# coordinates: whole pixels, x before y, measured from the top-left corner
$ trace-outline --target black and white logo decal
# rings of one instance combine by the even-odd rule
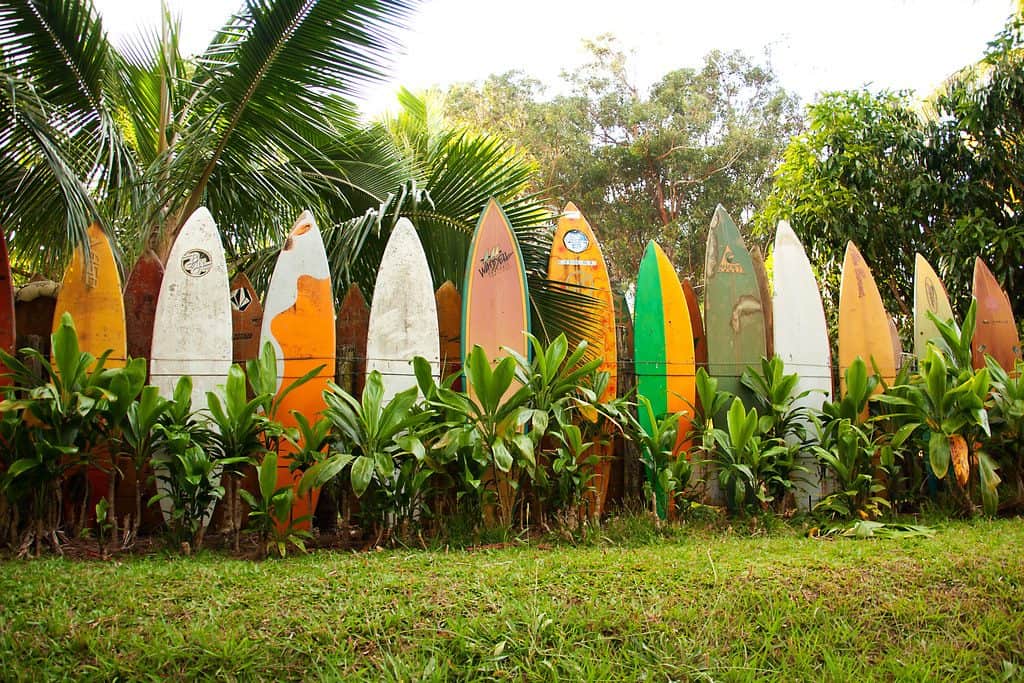
[[[239,287],[231,292],[230,300],[234,309],[240,312],[244,312],[249,307],[252,302],[252,298],[244,287]]]
[[[186,252],[183,256],[181,262],[181,267],[186,274],[193,277],[201,277],[207,274],[212,268],[212,258],[208,252],[200,249],[193,249]]]

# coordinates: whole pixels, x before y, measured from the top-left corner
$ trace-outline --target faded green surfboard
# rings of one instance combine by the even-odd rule
[[[752,398],[748,390],[739,382],[744,370],[749,366],[760,368],[760,359],[766,355],[766,327],[760,292],[751,257],[744,244],[738,228],[723,207],[718,205],[711,223],[707,242],[705,272],[705,329],[707,341],[709,373],[719,380],[719,389],[737,394],[749,408]]]

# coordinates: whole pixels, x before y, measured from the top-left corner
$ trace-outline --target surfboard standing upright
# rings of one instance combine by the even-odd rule
[[[124,303],[126,320],[127,350],[129,356],[133,358],[148,358],[152,348],[153,333],[157,304],[164,273],[163,263],[152,250],[147,250],[136,263],[129,276],[124,288]]]
[[[239,271],[230,283],[230,298],[232,317],[233,362],[240,364],[244,369],[246,361],[256,359],[259,354],[259,345],[263,316],[263,309],[254,287],[245,273]]]
[[[976,327],[972,345],[972,363],[975,368],[985,367],[985,355],[991,355],[1007,373],[1015,373],[1015,367],[1021,356],[1020,341],[1009,298],[987,266],[980,258],[976,258],[973,275],[973,295],[977,302]]]
[[[749,407],[752,397],[740,380],[747,367],[760,368],[760,359],[766,355],[766,326],[761,294],[751,257],[744,244],[738,228],[723,207],[719,204],[712,219],[707,241],[705,271],[705,328],[708,353],[708,372],[718,379],[720,389],[740,396]]]
[[[529,301],[524,262],[516,237],[507,218],[495,199],[488,201],[475,230],[468,255],[463,291],[462,344],[463,367],[475,346],[480,346],[493,365],[509,353],[504,349],[511,349],[525,358],[529,357],[529,345],[526,333],[530,331]],[[505,474],[491,472],[492,481],[503,516],[510,520],[514,494]],[[473,396],[473,387],[467,376],[466,389]],[[517,384],[514,380],[505,397],[516,390]],[[484,514],[493,517],[492,512]]]
[[[294,427],[298,424],[291,411],[298,411],[312,424],[326,407],[321,394],[335,374],[336,332],[332,288],[328,262],[321,234],[311,213],[304,210],[294,225],[279,255],[265,298],[261,343],[271,342],[277,356],[278,394],[289,384],[315,369],[320,369],[311,380],[287,394],[274,417],[285,427]],[[278,486],[298,484],[303,472],[290,473],[289,468],[296,447],[285,440],[279,445]],[[314,515],[320,492],[314,489],[308,497],[296,498],[292,513],[293,519]],[[308,530],[311,523],[307,520],[299,526]]]
[[[0,229],[0,349],[10,354],[14,353],[16,338],[16,321],[13,283],[12,279],[6,238],[4,232]],[[0,387],[10,383],[9,377],[3,376],[8,370],[0,363]]]
[[[650,401],[655,418],[665,413],[686,411],[686,415],[680,418],[676,446],[676,456],[684,449],[692,421],[692,406],[696,401],[694,335],[684,294],[677,275],[666,255],[654,241],[650,241],[645,250],[638,273],[634,317],[635,330],[639,332],[634,337],[634,356],[638,394]],[[654,471],[647,469],[646,475],[655,493],[656,513],[663,518],[668,516],[669,500]],[[650,432],[654,426],[642,405],[639,414],[641,424]]]
[[[775,353],[782,359],[787,373],[797,373],[798,379],[794,394],[811,393],[797,400],[794,405],[820,411],[824,402],[832,398],[831,352],[827,324],[819,288],[805,250],[787,221],[779,221],[774,246],[774,293],[773,300]],[[824,494],[817,459],[805,450],[801,452],[800,464],[808,471],[797,480],[796,503],[803,511],[808,509]],[[807,420],[805,424],[809,435],[815,433]]]
[[[367,338],[367,374],[375,370],[382,375],[384,388],[383,401],[389,401],[394,395],[417,385],[412,364],[413,357],[420,356],[430,362],[433,376],[438,378],[440,363],[440,345],[437,310],[431,274],[425,253],[415,228],[408,219],[403,218],[398,221],[387,243],[377,276],[370,313]]]
[[[914,354],[919,359],[924,358],[928,341],[941,338],[934,320],[928,316],[929,311],[944,323],[955,318],[945,288],[940,279],[926,259],[919,252],[915,258],[914,295]]]
[[[461,371],[461,332],[462,298],[452,281],[446,281],[436,290],[435,299],[438,317],[439,346],[441,354],[441,371],[440,375],[442,379]],[[461,380],[456,380],[452,388],[459,389],[462,385]]]
[[[179,379],[186,374],[192,378],[191,398],[193,411],[206,406],[206,393],[214,391],[225,382],[232,357],[232,335],[227,266],[219,231],[209,211],[201,206],[188,219],[175,240],[166,263],[154,320],[150,365],[151,382],[158,387],[162,396],[170,398]],[[165,517],[170,514],[170,502],[166,499],[161,502]],[[212,504],[204,521],[208,523]]]
[[[357,398],[361,397],[365,382],[367,338],[369,319],[369,307],[357,283],[351,283],[338,310],[336,324],[336,383],[347,392]]]
[[[609,383],[599,400],[606,401],[615,397],[617,389],[617,348],[614,304],[608,271],[600,246],[589,224],[575,205],[571,202],[566,205],[554,235],[548,266],[548,280],[561,282],[578,292],[594,299],[595,305],[586,338],[591,352],[603,361],[598,370],[609,373]],[[599,460],[594,469],[588,500],[590,516],[599,518],[603,510],[608,487],[612,450],[610,435],[606,435],[607,443],[594,449]]]
[[[890,319],[869,268],[853,241],[847,243],[841,279],[838,326],[839,330],[838,352],[841,393],[845,393],[845,372],[858,357],[864,360],[869,375],[874,373],[874,364],[887,384],[892,385],[897,371],[897,350]],[[880,384],[876,391],[882,391]]]

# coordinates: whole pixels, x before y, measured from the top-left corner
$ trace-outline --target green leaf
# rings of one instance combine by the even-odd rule
[[[935,476],[939,479],[945,478],[949,468],[951,457],[950,447],[948,438],[944,433],[933,431],[929,438],[929,463]]]

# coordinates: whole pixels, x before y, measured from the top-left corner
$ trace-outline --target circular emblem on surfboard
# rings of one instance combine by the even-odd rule
[[[186,274],[193,277],[201,277],[206,275],[212,268],[213,260],[209,253],[200,249],[193,249],[186,252],[181,259],[181,267]]]
[[[239,287],[231,292],[230,299],[232,306],[236,311],[243,312],[249,307],[252,302],[252,298],[244,287]]]
[[[563,242],[566,248],[572,252],[577,254],[586,250],[589,245],[589,239],[582,231],[573,229],[566,232],[563,238]]]

